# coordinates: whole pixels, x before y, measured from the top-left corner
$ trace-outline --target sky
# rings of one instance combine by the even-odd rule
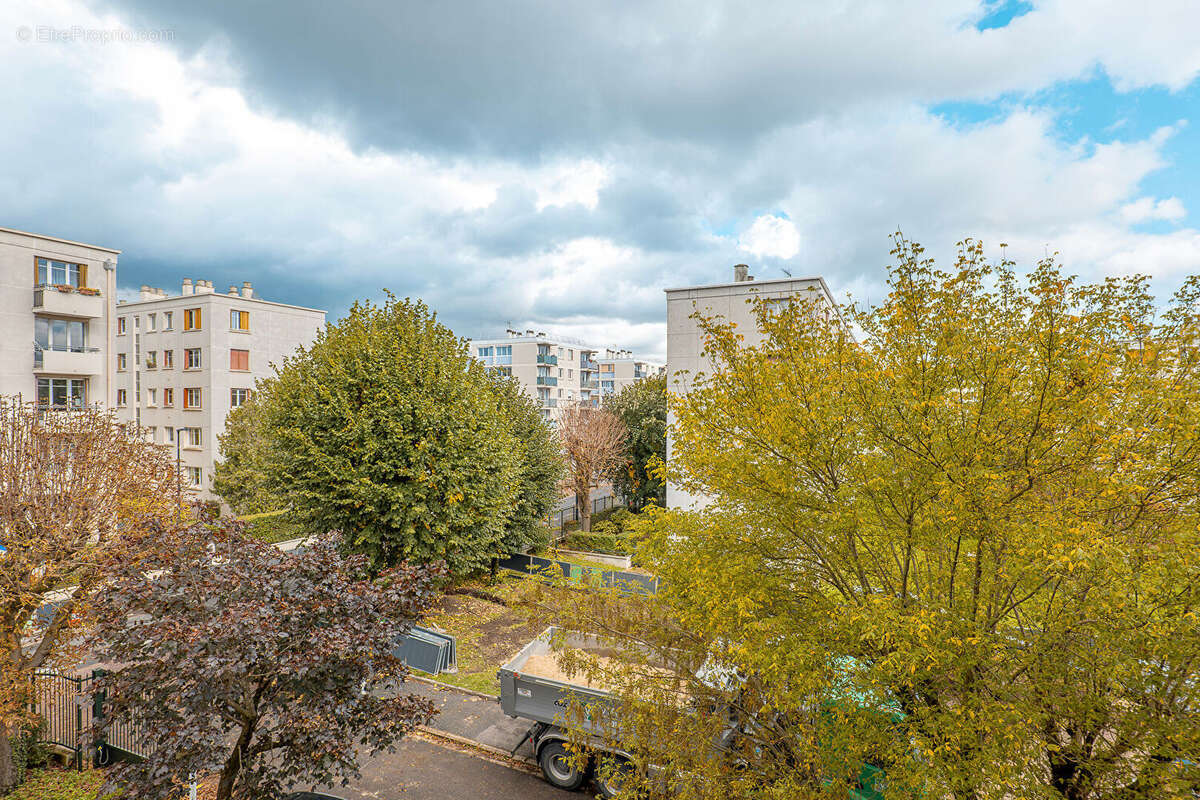
[[[126,297],[144,283],[176,292],[183,277],[212,280],[218,291],[250,279],[264,298],[326,309],[335,320],[357,299],[419,296],[461,337],[497,336],[507,327],[532,328],[661,359],[665,353],[665,287],[731,281],[733,264],[747,262],[758,279],[823,275],[837,297],[877,303],[885,294],[891,234],[900,229],[941,261],[953,260],[956,241],[972,236],[1028,267],[1051,252],[1083,279],[1143,272],[1165,298],[1200,261],[1200,2],[1087,0],[833,0],[790,2],[383,0],[259,2],[255,0],[4,0],[0,13],[0,225],[119,248],[118,281]]]

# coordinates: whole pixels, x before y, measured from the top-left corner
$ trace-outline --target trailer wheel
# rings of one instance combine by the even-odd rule
[[[545,778],[548,782],[557,787],[572,791],[579,789],[587,779],[586,771],[578,769],[572,762],[572,756],[561,742],[553,741],[546,744],[539,753],[539,762]]]
[[[633,765],[627,758],[617,755],[606,755],[601,758],[595,774],[595,784],[602,798],[615,798],[627,784],[629,777],[633,770]]]

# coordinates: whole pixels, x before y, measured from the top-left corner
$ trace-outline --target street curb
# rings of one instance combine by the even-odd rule
[[[410,679],[416,681],[432,685],[441,689],[462,693],[494,701],[498,703],[500,699],[495,695],[489,694],[475,690],[457,686],[414,674],[410,671],[406,679]]]
[[[510,766],[516,765],[533,774],[541,774],[534,768],[535,763],[532,759],[516,756],[509,752],[468,738],[426,726],[418,726],[417,731],[428,736],[446,740],[455,744],[477,750],[498,758]]]

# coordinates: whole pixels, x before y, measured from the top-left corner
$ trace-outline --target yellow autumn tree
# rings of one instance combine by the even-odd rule
[[[626,663],[658,662],[665,670],[622,668],[610,660],[576,666],[598,672],[622,694],[620,738],[643,765],[643,779],[685,798],[911,797],[1120,799],[1185,797],[1199,783],[1200,705],[1200,280],[1188,279],[1169,302],[1157,303],[1144,276],[1080,283],[1048,258],[1022,276],[1010,261],[988,262],[978,241],[962,242],[954,267],[940,270],[917,245],[897,236],[888,297],[875,307],[849,305],[829,320],[803,300],[756,309],[763,342],[752,346],[721,318],[701,319],[715,371],[674,404],[672,471],[685,488],[713,499],[705,509],[650,514],[639,558],[663,580],[657,598],[560,591],[547,607],[560,620],[602,634]]]

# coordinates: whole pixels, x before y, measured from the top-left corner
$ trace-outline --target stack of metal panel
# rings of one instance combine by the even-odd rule
[[[434,675],[444,672],[457,672],[457,667],[455,638],[449,634],[414,626],[408,634],[397,640],[393,655],[399,658],[409,667]]]

